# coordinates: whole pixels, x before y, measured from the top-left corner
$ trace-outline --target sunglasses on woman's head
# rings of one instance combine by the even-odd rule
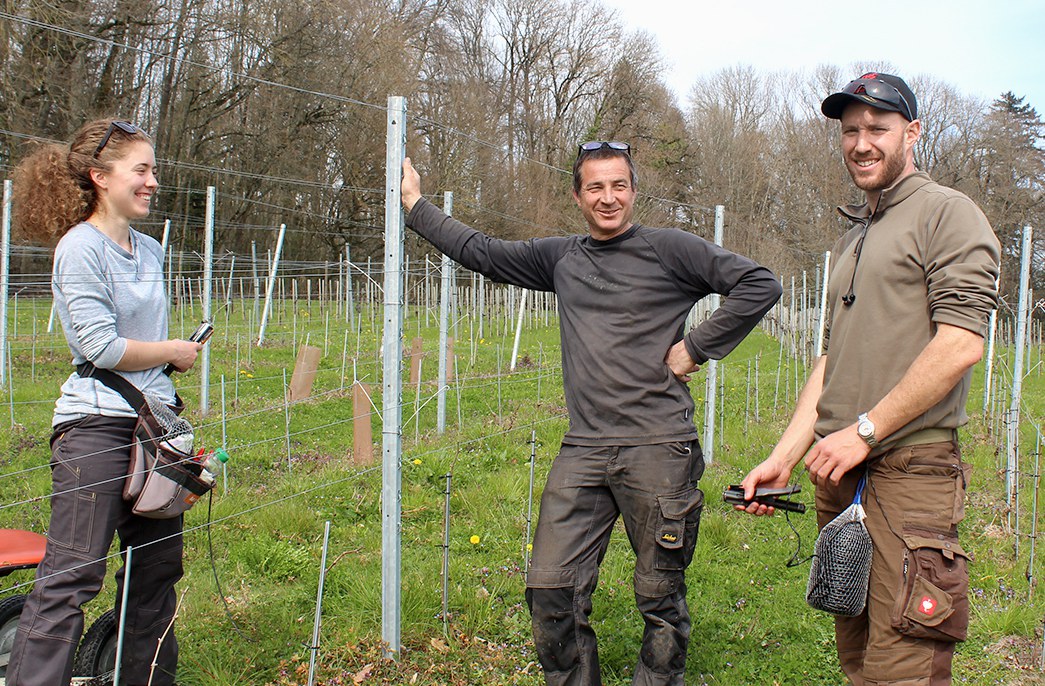
[[[93,154],[96,159],[109,141],[116,128],[128,135],[135,135],[142,130],[135,125],[125,121],[112,121]]]

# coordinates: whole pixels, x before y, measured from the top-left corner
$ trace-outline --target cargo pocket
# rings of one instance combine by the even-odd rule
[[[56,428],[52,436],[52,456],[50,462],[52,475],[51,513],[47,534],[49,543],[76,553],[86,553],[90,550],[97,499],[96,493],[90,490],[92,483],[80,483],[85,480],[79,460],[82,456],[69,444],[77,440],[74,429],[86,422],[88,418],[62,424]]]
[[[48,542],[76,553],[87,553],[90,549],[94,524],[97,497],[95,493],[75,488],[61,492],[56,492],[51,499],[52,512],[47,533]]]
[[[891,625],[900,633],[911,637],[955,642],[966,640],[969,620],[968,585],[968,554],[961,548],[955,533],[905,526],[903,534],[905,545],[903,567],[903,585],[891,618]]]
[[[685,569],[691,561],[695,547],[704,499],[702,490],[695,488],[681,494],[670,496],[657,496],[661,516],[656,528],[657,552],[656,569],[666,571],[680,571]]]

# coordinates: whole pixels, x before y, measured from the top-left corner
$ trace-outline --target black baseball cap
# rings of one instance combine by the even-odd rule
[[[914,93],[900,77],[894,75],[874,72],[868,72],[851,81],[839,92],[831,94],[822,102],[821,109],[827,118],[841,119],[845,107],[853,101],[864,103],[878,109],[898,112],[909,121],[917,120],[917,102]]]

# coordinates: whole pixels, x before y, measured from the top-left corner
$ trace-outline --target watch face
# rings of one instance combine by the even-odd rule
[[[874,432],[873,425],[869,421],[865,420],[858,423],[858,434],[862,437],[866,438],[872,436]]]

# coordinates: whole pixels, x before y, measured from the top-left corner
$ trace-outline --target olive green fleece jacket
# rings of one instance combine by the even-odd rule
[[[833,246],[829,285],[829,332],[824,346],[827,356],[823,389],[817,408],[816,435],[824,436],[853,424],[859,414],[870,410],[895,386],[935,334],[938,324],[954,325],[984,336],[990,313],[997,305],[996,281],[999,273],[1000,245],[983,212],[964,194],[936,183],[924,172],[915,172],[883,191],[873,216],[867,204],[837,208],[854,226]],[[883,440],[876,453],[924,428],[954,429],[967,421],[965,406],[971,379],[971,369],[942,401]],[[842,300],[850,292],[855,297],[849,305]]]

